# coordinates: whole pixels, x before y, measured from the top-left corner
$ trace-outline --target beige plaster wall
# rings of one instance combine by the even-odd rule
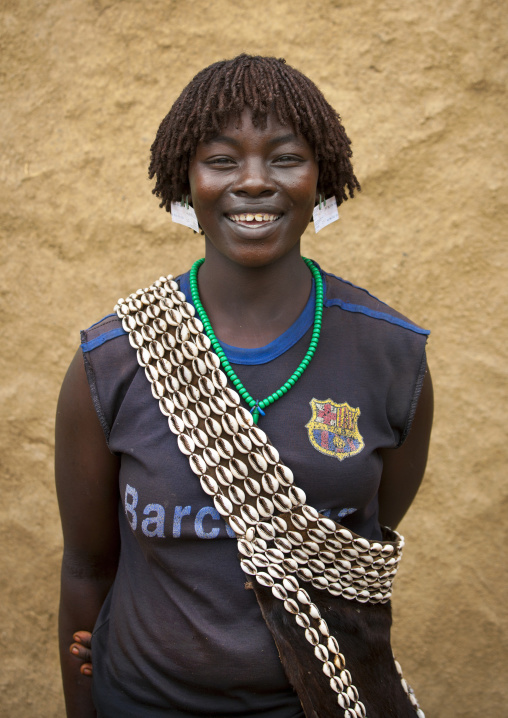
[[[201,241],[159,210],[146,177],[147,156],[157,125],[184,84],[206,63],[244,51],[281,56],[311,76],[341,113],[354,144],[355,166],[363,185],[363,194],[342,208],[340,223],[305,238],[304,251],[329,269],[361,285],[433,331],[428,353],[436,390],[436,420],[428,472],[419,496],[402,526],[408,545],[395,596],[394,648],[429,718],[500,718],[507,714],[508,687],[501,664],[507,657],[506,575],[504,569],[506,498],[507,303],[506,250],[506,9],[496,0],[375,0],[251,2],[160,0],[3,0],[0,10],[2,96],[1,101],[1,332],[0,675],[0,716],[55,717],[64,715],[55,640],[61,536],[52,478],[53,420],[59,384],[78,342],[78,332],[111,310],[118,296],[149,283],[162,272],[185,270],[201,252]]]

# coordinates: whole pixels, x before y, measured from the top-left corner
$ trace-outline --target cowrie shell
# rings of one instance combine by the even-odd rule
[[[222,399],[215,395],[210,397],[209,402],[210,400],[210,406],[213,412],[218,415],[224,415],[227,410],[226,404]]]
[[[318,573],[322,573],[325,569],[325,564],[317,559],[309,559],[308,564],[308,565],[310,569],[314,574]]]
[[[159,378],[158,373],[156,369],[152,364],[148,364],[145,368],[145,374],[149,382],[151,383],[155,381]]]
[[[162,334],[166,331],[167,327],[167,322],[163,319],[159,317],[156,317],[153,321],[153,326],[156,333],[161,335]]]
[[[270,587],[274,585],[274,580],[268,573],[262,572],[258,572],[256,575],[256,579],[261,585],[265,586]]]
[[[290,598],[287,598],[284,603],[284,607],[289,613],[294,614],[298,614],[299,612],[299,607],[297,603],[294,599]]]
[[[206,351],[204,358],[207,365],[210,371],[220,368],[220,360],[218,356],[212,351]]]
[[[233,457],[234,453],[234,449],[231,443],[226,439],[220,436],[215,443],[216,448],[221,457],[227,460]]]
[[[236,420],[231,414],[227,413],[222,416],[221,420],[224,431],[230,435],[234,435],[237,433],[239,428],[238,423]]]
[[[329,656],[328,649],[323,645],[319,643],[315,646],[314,651],[314,653],[317,658],[321,661],[323,662],[327,661]]]
[[[252,506],[248,504],[243,504],[240,508],[240,512],[243,519],[247,524],[256,524],[259,520],[259,515],[256,509]]]
[[[344,588],[342,592],[342,595],[346,598],[350,600],[351,600],[357,597],[357,593],[356,589],[351,586],[347,586],[349,587]]]
[[[287,537],[290,542],[295,546],[300,546],[303,542],[303,536],[300,532],[294,531],[288,531],[287,533]]]
[[[227,378],[225,374],[219,369],[214,369],[211,373],[211,379],[215,387],[220,390],[227,386]]]
[[[241,453],[248,453],[252,448],[252,444],[250,440],[246,435],[241,434],[237,434],[233,436],[233,442],[237,450]]]
[[[159,341],[154,340],[149,343],[149,350],[152,357],[156,360],[164,357],[165,353],[165,350],[163,346]]]
[[[280,485],[277,479],[269,473],[264,473],[262,479],[262,486],[266,493],[271,494],[275,493],[280,490]]]
[[[307,521],[306,518],[296,513],[291,513],[291,521],[294,527],[299,531],[306,529],[307,525]]]
[[[312,585],[316,588],[323,590],[327,588],[329,582],[322,576],[317,576],[312,579]]]
[[[281,580],[285,577],[285,572],[281,566],[277,564],[272,564],[268,566],[267,570],[270,575],[274,578],[280,581]]]
[[[351,685],[352,681],[352,678],[350,673],[347,669],[343,669],[340,674],[340,678],[344,685],[347,686]]]
[[[168,417],[168,424],[171,431],[175,434],[181,434],[185,429],[185,425],[180,417],[174,414]]]
[[[383,557],[389,556],[394,552],[394,548],[392,545],[388,544],[384,545],[382,549],[381,554]]]
[[[151,385],[152,396],[153,395],[155,399],[159,400],[164,394],[165,390],[163,384],[162,384],[158,381],[154,381]]]
[[[211,447],[206,447],[203,451],[203,457],[207,464],[211,467],[216,467],[221,461],[219,453]]]
[[[183,318],[187,320],[192,319],[195,313],[195,309],[191,304],[187,302],[183,302],[180,306],[180,310]]]
[[[197,454],[192,454],[189,458],[190,467],[193,472],[199,476],[205,473],[207,469],[207,466],[205,462],[202,457]]]
[[[239,405],[240,398],[237,392],[231,388],[226,386],[227,387],[223,388],[221,393],[222,397],[225,402],[229,407],[233,408]]]
[[[296,597],[299,602],[304,605],[307,605],[311,603],[311,600],[309,594],[303,589],[299,589],[297,593]]]
[[[122,326],[124,330],[128,333],[131,331],[136,330],[136,322],[133,316],[129,315],[122,317]]]
[[[295,559],[300,564],[306,564],[308,559],[308,555],[303,551],[300,549],[294,549],[291,553],[291,557]],[[312,578],[312,573],[311,576]]]
[[[241,536],[245,535],[246,529],[247,527],[245,523],[241,518],[237,516],[232,514],[228,519],[230,526],[236,534],[241,535]]]
[[[291,485],[294,481],[293,472],[287,467],[280,463],[275,465],[274,470],[274,474],[277,479],[282,485],[287,486]]]
[[[198,418],[195,412],[190,409],[185,409],[182,413],[182,418],[187,428],[191,429],[197,426],[198,422]]]
[[[261,488],[259,482],[254,479],[250,477],[244,481],[244,487],[248,494],[253,497],[257,497],[259,495]]]
[[[177,348],[173,348],[170,352],[169,358],[173,366],[177,367],[182,364],[183,364],[184,360],[184,358],[182,352]]]
[[[303,567],[299,569],[298,568],[297,574],[300,579],[307,582],[312,580],[312,572],[307,568]]]
[[[317,520],[318,528],[322,531],[327,534],[334,534],[337,527],[334,521],[326,517],[318,517]]]
[[[243,429],[249,429],[253,424],[253,420],[252,416],[249,411],[247,411],[244,407],[238,406],[235,411],[235,416],[238,423]]]
[[[181,323],[182,317],[179,311],[175,308],[172,308],[165,311],[165,319],[169,325],[177,327]]]
[[[183,343],[190,338],[190,330],[185,324],[181,324],[176,330],[175,335],[176,339],[179,343]]]
[[[230,470],[223,466],[219,464],[216,468],[215,472],[218,480],[222,485],[227,486],[233,483],[234,478]]]
[[[345,714],[345,718],[354,718],[354,714],[347,709],[350,704],[350,700],[345,692],[341,692],[338,696],[338,702],[342,709],[346,709]]]
[[[297,561],[296,561],[292,558],[285,558],[283,562],[282,561],[282,566],[287,573],[293,573],[297,571],[299,565]]]
[[[198,356],[198,348],[193,342],[185,341],[182,344],[182,352],[187,360],[191,361]],[[189,331],[187,329],[187,334],[190,335]]]
[[[162,333],[161,340],[163,345],[166,350],[166,351],[170,351],[176,346],[176,342],[175,339],[173,335],[167,332],[166,331],[163,335]]]
[[[221,494],[219,494],[214,497],[214,503],[217,510],[222,516],[226,517],[230,515],[233,510],[233,505],[231,501],[225,496]]]
[[[177,440],[178,446],[181,452],[189,457],[193,453],[195,449],[195,445],[193,440],[186,434],[183,433],[178,435]]]
[[[185,393],[189,401],[196,404],[200,397],[200,395],[199,391],[194,385],[190,384],[186,386],[185,387]]]
[[[210,348],[211,344],[210,340],[202,331],[203,327],[201,321],[195,317],[187,323],[191,332],[191,333],[195,334],[195,340],[196,345],[200,351],[205,352]]]
[[[322,669],[324,674],[329,678],[333,677],[335,674],[335,668],[332,662],[331,661],[327,661],[323,664]]]
[[[198,428],[194,428],[191,432],[192,439],[199,448],[204,449],[208,444],[208,437],[206,433],[202,430]]]
[[[326,534],[320,530],[311,528],[312,529],[308,529],[308,535],[311,540],[319,543],[323,543],[326,539]]]
[[[319,637],[318,633],[315,628],[309,627],[305,632],[305,637],[308,642],[312,644],[310,645],[316,646],[319,642]]]
[[[271,521],[272,524],[277,532],[282,533],[286,532],[288,527],[286,522],[282,517],[278,516],[274,516]]]
[[[340,596],[342,593],[343,588],[342,587],[339,583],[332,583],[328,586],[328,590],[330,594],[336,596]]]
[[[287,593],[283,586],[279,584],[274,584],[272,587],[272,594],[277,598],[284,601],[288,598]]]
[[[352,541],[353,539],[353,535],[349,530],[342,528],[338,529],[335,534],[338,540],[342,542],[346,542],[347,543]]]
[[[270,517],[274,511],[274,505],[272,501],[265,497],[261,496],[257,497],[256,505],[257,509],[261,517],[266,518]]]
[[[310,620],[308,616],[306,614],[302,613],[298,613],[295,617],[295,619],[299,626],[303,628],[308,628],[310,625]]]
[[[333,675],[332,675],[330,679],[330,686],[332,690],[340,694],[343,690],[344,686],[341,680],[337,677]]]
[[[262,449],[265,460],[269,463],[274,465],[279,463],[279,453],[275,447],[271,444],[265,444]]]
[[[145,348],[147,347],[141,346],[137,351],[137,359],[138,363],[140,366],[145,367],[150,361],[151,357],[149,351]]]
[[[329,635],[329,631],[328,626],[325,620],[324,619],[320,619],[318,623],[318,628],[321,635],[328,639]]]
[[[205,428],[209,436],[213,438],[218,438],[222,433],[222,428],[221,424],[211,417],[205,418]]]
[[[150,342],[156,339],[156,334],[154,330],[151,326],[147,325],[142,327],[141,328],[141,334],[145,342]],[[150,346],[147,347],[150,349]]]
[[[175,376],[174,376],[170,374],[165,378],[165,382],[164,382],[169,393],[173,393],[179,390],[180,388],[180,383]]]
[[[243,479],[247,478],[248,470],[246,464],[242,461],[234,457],[229,461],[230,470],[237,479]]]
[[[147,324],[149,320],[148,315],[143,311],[137,311],[135,315],[135,319],[138,326],[143,327],[143,325]]]
[[[203,376],[198,379],[198,385],[200,393],[204,395],[205,397],[209,397],[215,394],[215,388],[212,382],[206,377]]]
[[[204,420],[208,418],[210,415],[210,410],[209,406],[205,403],[203,401],[199,400],[196,404],[195,408],[197,413],[199,417],[200,418]]]
[[[317,521],[318,517],[319,519],[319,514],[317,510],[313,507],[308,505],[304,505],[303,507],[302,505],[302,512],[308,521],[313,521],[311,522]]]
[[[249,462],[254,470],[259,473],[265,473],[267,468],[267,463],[261,454],[254,452],[249,452],[248,456]]]
[[[259,522],[256,527],[256,531],[261,538],[268,540],[272,540],[275,536],[275,532],[272,525],[264,522]]]
[[[295,507],[304,504],[306,500],[306,496],[305,492],[301,489],[295,486],[290,486],[288,490],[288,496],[292,503]]]
[[[273,563],[280,563],[282,562],[284,558],[284,553],[277,549],[267,549],[265,554],[270,562]]]
[[[233,484],[233,485],[229,486],[228,493],[230,499],[234,503],[238,505],[242,505],[245,501],[245,492],[240,488]]]
[[[325,543],[325,547],[329,550],[334,552],[339,551],[342,549],[342,544],[338,541],[337,540],[328,538]]]
[[[152,295],[151,304],[147,307],[146,312],[149,318],[151,319],[155,319],[159,317],[161,311],[158,305],[154,303],[153,303],[155,299],[155,295]]]
[[[273,495],[273,502],[277,510],[281,512],[285,512],[289,511],[292,507],[292,503],[290,499],[282,493],[277,493]]]
[[[200,478],[201,486],[205,492],[209,495],[214,496],[218,492],[219,488],[217,481],[212,477],[204,473]]]
[[[262,553],[266,551],[268,546],[266,540],[263,539],[258,537],[256,537],[252,539],[252,545],[254,546],[255,550]]]
[[[174,413],[174,405],[172,401],[164,396],[160,398],[159,405],[160,409],[163,414],[168,417]]]
[[[244,539],[238,539],[238,548],[240,553],[248,558],[252,557],[254,553],[254,550],[251,542],[249,542]]]
[[[188,400],[185,394],[179,391],[174,393],[172,398],[176,408],[180,411],[182,411],[188,407]]]
[[[276,547],[284,553],[290,553],[293,547],[291,543],[284,537],[276,537],[274,540]]]
[[[253,425],[248,429],[249,436],[253,444],[259,447],[261,447],[265,445],[267,441],[267,437],[264,431],[257,426]]]
[[[208,370],[204,361],[200,358],[194,358],[192,361],[192,366],[194,374],[201,377],[206,374]]]
[[[342,555],[347,558],[350,559],[356,559],[359,555],[357,550],[356,549],[344,548],[342,551]]]
[[[293,576],[288,576],[283,579],[283,584],[287,591],[295,592],[299,590],[299,585],[297,579]]]
[[[324,575],[327,580],[332,583],[338,581],[340,577],[340,572],[335,569],[331,568],[327,568],[324,572]]]
[[[361,538],[357,538],[353,539],[353,547],[357,550],[361,552],[363,552],[368,551],[370,547],[370,543],[369,541],[365,539],[360,537]]]

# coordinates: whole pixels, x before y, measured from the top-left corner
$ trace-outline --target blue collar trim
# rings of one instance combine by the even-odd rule
[[[242,365],[259,365],[267,363],[282,355],[299,341],[313,325],[315,310],[315,284],[313,278],[311,293],[304,309],[292,326],[276,339],[263,347],[255,348],[242,348],[220,343],[228,359],[232,363]],[[192,304],[189,277],[189,271],[179,277],[180,289],[186,296],[188,302]]]

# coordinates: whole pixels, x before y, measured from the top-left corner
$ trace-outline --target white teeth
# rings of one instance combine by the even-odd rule
[[[254,222],[252,221],[261,222],[272,222],[278,219],[280,215],[268,214],[263,214],[259,213],[254,215],[250,214],[228,215],[229,219],[235,222]]]

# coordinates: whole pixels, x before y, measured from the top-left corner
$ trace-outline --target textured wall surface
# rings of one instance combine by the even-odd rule
[[[506,478],[507,335],[506,168],[506,9],[496,0],[400,0],[257,2],[158,0],[3,0],[1,7],[1,184],[0,229],[2,245],[1,447],[0,562],[0,716],[57,718],[63,714],[56,641],[56,623],[61,536],[52,475],[53,423],[59,385],[78,342],[78,332],[111,311],[117,298],[169,271],[177,274],[202,254],[201,241],[159,209],[146,176],[148,151],[159,122],[185,83],[207,63],[244,51],[281,56],[312,77],[342,116],[353,142],[355,166],[364,191],[341,209],[341,222],[305,239],[304,251],[330,270],[363,286],[432,331],[428,354],[436,391],[435,427],[427,476],[415,503],[402,525],[407,547],[394,599],[394,649],[429,718],[505,717],[508,689],[500,667],[507,657],[506,577],[501,557],[508,508]]]

